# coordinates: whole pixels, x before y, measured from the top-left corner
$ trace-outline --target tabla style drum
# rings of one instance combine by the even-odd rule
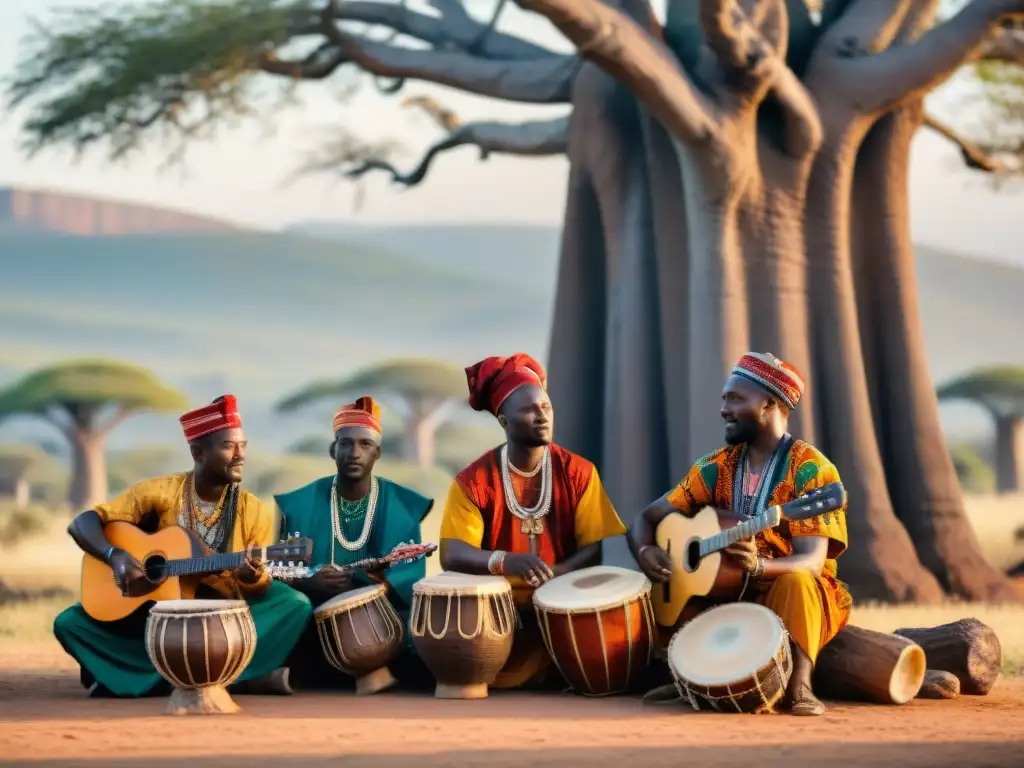
[[[405,638],[405,627],[397,612],[387,598],[387,584],[377,584],[352,590],[339,595],[316,608],[313,613],[322,651],[331,666],[343,673],[355,678],[356,695],[373,694],[390,688],[397,683],[388,666],[403,649]]]
[[[497,576],[480,576],[446,571],[414,583],[410,622],[410,630],[414,647],[426,666],[436,679],[435,697],[447,699],[475,699],[488,697],[488,687],[505,664],[511,652],[516,619],[511,587],[505,578]]]
[[[770,609],[755,603],[733,603],[714,607],[694,618],[676,632],[670,641],[667,654],[669,666],[678,694],[695,709],[711,709],[719,711],[757,714],[773,712],[785,693],[792,671],[792,660],[789,635],[780,618]]]
[[[165,710],[166,714],[220,714],[235,713],[241,710],[228,693],[227,687],[236,681],[252,660],[257,644],[256,629],[247,603],[243,600],[168,600],[156,602],[150,610],[146,625],[146,646],[149,657],[157,672],[174,687]]]
[[[537,589],[533,595],[533,603],[544,644],[558,670],[573,689],[585,695],[600,696],[626,692],[649,665],[656,649],[656,628],[650,596],[652,584],[643,573],[619,567],[602,565],[582,569],[554,578]]]

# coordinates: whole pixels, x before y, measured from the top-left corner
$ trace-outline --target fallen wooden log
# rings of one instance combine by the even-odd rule
[[[919,645],[903,637],[848,625],[819,652],[813,676],[814,691],[820,698],[841,700],[866,701],[883,704],[903,704],[913,699],[921,688],[926,670],[926,654]]]
[[[1001,645],[996,633],[989,627],[975,618],[970,618],[934,627],[902,629],[895,630],[897,634],[908,639],[922,647],[926,655],[928,668],[952,673],[960,680],[960,692],[965,695],[984,695],[991,691],[999,676],[1003,661]]]
[[[925,674],[924,681],[916,698],[929,699],[954,699],[960,694],[960,683],[958,678],[951,673],[939,670],[928,669]]]

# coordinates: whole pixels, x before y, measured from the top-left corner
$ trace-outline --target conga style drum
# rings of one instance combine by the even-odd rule
[[[449,699],[475,699],[488,697],[488,688],[506,662],[511,651],[516,620],[511,587],[506,578],[495,576],[479,576],[448,571],[422,579],[414,585],[410,621],[411,640],[424,663],[436,679],[435,697]]]
[[[770,609],[755,603],[733,603],[712,608],[693,619],[676,632],[668,646],[668,662],[678,694],[695,709],[708,708],[720,711],[758,714],[772,712],[785,693],[792,671],[792,662],[789,635],[780,618]]]
[[[559,576],[542,585],[533,593],[533,602],[545,646],[558,670],[573,689],[585,695],[600,696],[625,692],[651,662],[656,646],[656,629],[650,597],[652,584],[641,572],[610,566],[594,566]]]
[[[379,692],[391,687],[397,683],[388,666],[404,647],[405,627],[397,612],[386,596],[387,588],[386,584],[377,584],[352,590],[339,595],[315,609],[314,616],[322,650],[328,662],[336,669],[355,678],[356,695],[364,695]]]
[[[227,687],[236,681],[251,661],[256,648],[256,632],[248,604],[243,600],[168,600],[156,602],[151,609],[146,624],[146,646],[148,654],[157,672],[175,688],[164,711],[168,714],[222,714],[239,712],[240,708],[229,695]]]

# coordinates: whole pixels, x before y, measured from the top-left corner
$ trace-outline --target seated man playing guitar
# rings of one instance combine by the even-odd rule
[[[180,578],[181,597],[211,598],[248,600],[259,640],[253,658],[239,679],[240,688],[289,694],[287,670],[281,666],[310,620],[311,608],[308,597],[280,583],[274,583],[259,558],[251,555],[254,547],[266,547],[273,542],[273,512],[255,496],[239,489],[247,444],[234,396],[224,395],[207,406],[183,415],[180,421],[194,461],[193,471],[140,481],[114,498],[78,515],[69,526],[69,533],[86,555],[110,566],[105,568],[87,558],[83,565],[82,602],[66,609],[54,620],[54,634],[63,647],[80,664],[82,681],[92,696],[136,697],[155,694],[168,689],[147,655],[144,632],[149,603],[144,597],[154,590],[140,563],[150,552],[145,549],[145,534],[125,538],[142,541],[143,550],[131,552],[112,544],[107,537],[120,538],[111,530],[125,524],[159,531],[180,526],[196,538],[196,545],[216,553],[246,553],[235,570]],[[111,591],[108,580],[112,577],[121,589]]]
[[[328,449],[337,471],[295,490],[274,496],[281,514],[281,532],[313,538],[312,576],[286,579],[288,584],[308,595],[314,608],[351,589],[382,582],[388,585],[387,596],[407,626],[414,584],[426,575],[426,561],[419,556],[411,562],[379,563],[393,552],[397,555],[402,545],[421,543],[420,524],[433,507],[433,500],[373,473],[380,455],[382,431],[379,407],[372,397],[362,397],[338,410],[333,419],[334,440]],[[352,681],[330,666],[323,655],[315,622],[311,622],[290,663],[299,685],[346,686]],[[433,680],[415,657],[411,639],[407,634],[406,653],[395,662],[395,674],[400,682],[433,685]],[[376,569],[367,572],[355,565],[368,560],[377,560]]]
[[[762,513],[770,507],[785,503],[840,480],[835,466],[816,448],[787,434],[789,412],[798,404],[803,391],[802,377],[793,367],[768,354],[749,353],[740,359],[724,386],[722,411],[727,446],[698,460],[677,487],[642,511],[627,534],[630,547],[641,569],[656,585],[670,581],[673,569],[682,567],[656,543],[658,525],[674,512],[690,518],[706,506],[729,511],[742,520]],[[838,580],[836,559],[848,547],[845,499],[836,511],[796,521],[784,519],[781,524],[724,550],[728,558],[721,560],[720,581],[731,581],[726,571],[740,569],[744,577],[732,580],[741,585],[731,599],[753,599],[780,615],[792,639],[794,668],[785,699],[792,714],[819,715],[826,711],[811,689],[811,675],[818,652],[847,624],[853,600],[844,584]]]

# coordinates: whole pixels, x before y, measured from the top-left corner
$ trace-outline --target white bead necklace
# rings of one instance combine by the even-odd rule
[[[500,448],[500,462],[504,494],[506,506],[513,515],[521,520],[540,518],[544,516],[549,512],[552,500],[552,466],[549,448],[545,447],[543,456],[537,467],[528,474],[521,472],[511,464],[508,458],[508,448],[507,443]],[[541,486],[538,500],[535,506],[528,508],[524,508],[518,499],[511,478],[511,470],[526,477],[531,477],[541,471]]]
[[[372,478],[367,509],[361,533],[356,541],[351,542],[345,538],[340,518],[337,485],[338,481],[336,475],[332,483],[331,498],[331,508],[333,533],[331,562],[334,563],[334,539],[345,549],[352,552],[360,550],[367,542],[374,518],[379,489],[377,477]]]

